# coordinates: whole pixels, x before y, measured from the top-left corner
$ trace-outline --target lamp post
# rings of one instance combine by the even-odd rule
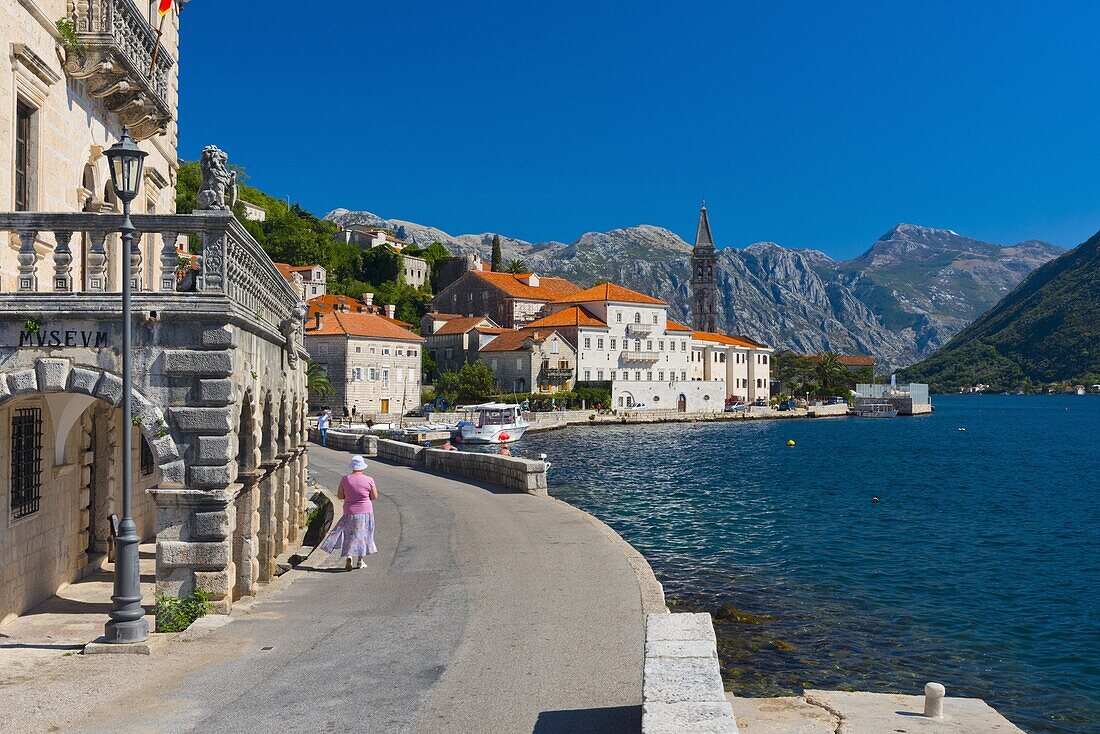
[[[121,228],[122,250],[130,256],[123,260],[122,317],[122,377],[123,385],[121,411],[122,415],[122,484],[123,502],[122,517],[115,540],[115,570],[110,621],[106,622],[104,637],[108,643],[133,643],[145,641],[150,633],[141,602],[139,552],[140,539],[132,514],[132,416],[131,298],[133,267],[141,253],[134,253],[134,235],[136,231],[130,218],[131,203],[136,196],[140,185],[144,158],[148,154],[135,144],[124,127],[120,141],[104,152],[108,159],[112,184],[117,195],[123,204],[123,220]]]

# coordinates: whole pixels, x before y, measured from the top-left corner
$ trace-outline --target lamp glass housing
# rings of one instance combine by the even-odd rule
[[[128,202],[133,200],[137,194],[140,186],[144,159],[147,153],[138,147],[129,136],[128,131],[124,129],[120,140],[109,148],[104,154],[108,158],[112,184],[117,196],[124,201]]]

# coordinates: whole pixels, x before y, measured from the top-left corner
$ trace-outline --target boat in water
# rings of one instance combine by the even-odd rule
[[[520,439],[525,431],[530,427],[530,423],[522,416],[522,406],[515,404],[493,403],[460,407],[469,416],[458,423],[456,433],[460,436],[463,443],[480,444],[478,443],[497,444],[510,443]]]
[[[874,418],[892,418],[898,416],[898,410],[890,403],[859,403],[856,407],[852,409],[852,414],[859,417]]]

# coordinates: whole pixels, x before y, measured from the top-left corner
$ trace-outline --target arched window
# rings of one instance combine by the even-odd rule
[[[635,312],[634,317],[634,322],[635,324],[639,324],[641,323],[641,319],[640,312]]]

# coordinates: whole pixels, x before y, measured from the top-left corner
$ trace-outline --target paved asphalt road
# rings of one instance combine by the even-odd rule
[[[638,584],[623,554],[594,524],[564,504],[532,496],[498,491],[373,461],[368,471],[379,483],[381,498],[376,504],[378,554],[368,558],[368,569],[343,572],[342,559],[315,552],[294,584],[226,627],[190,645],[225,651],[220,662],[191,664],[174,679],[146,683],[138,706],[114,715],[95,714],[81,723],[84,731],[233,732],[494,732],[638,732],[640,723],[643,622]],[[317,481],[335,487],[349,455],[313,446],[309,465]]]

